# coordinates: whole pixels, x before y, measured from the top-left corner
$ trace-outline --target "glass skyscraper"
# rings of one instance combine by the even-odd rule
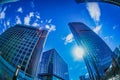
[[[71,30],[78,45],[83,47],[83,48],[85,52],[85,55],[84,53],[83,58],[86,64],[88,70],[89,76],[91,80],[99,80],[103,77],[105,72],[112,62],[112,57],[111,55],[113,54],[111,50],[101,38],[88,27],[84,24],[79,22],[71,22],[73,23],[69,23],[70,30]]]
[[[13,67],[16,68],[17,65],[21,66],[21,71],[26,74],[27,74],[31,77],[33,78],[34,76],[34,79],[37,75],[37,72],[40,60],[41,53],[43,48],[44,44],[47,34],[47,30],[43,30],[29,26],[17,25],[15,26],[10,28],[5,31],[5,32],[0,35],[0,47],[1,57],[9,64]]]
[[[39,76],[40,79],[43,80],[69,80],[68,67],[66,63],[57,52],[55,49],[50,49],[52,50],[49,50],[43,53],[42,56],[40,63]]]

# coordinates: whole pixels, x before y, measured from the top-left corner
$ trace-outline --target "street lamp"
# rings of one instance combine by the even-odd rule
[[[2,54],[1,50],[0,52],[0,56]]]
[[[15,72],[13,79],[13,80],[17,80],[17,78],[19,70],[21,67],[18,65]]]

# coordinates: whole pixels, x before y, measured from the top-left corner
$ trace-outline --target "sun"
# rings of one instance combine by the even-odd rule
[[[73,48],[72,56],[73,55],[74,60],[79,61],[81,60],[84,54],[84,49],[82,47],[76,46]]]

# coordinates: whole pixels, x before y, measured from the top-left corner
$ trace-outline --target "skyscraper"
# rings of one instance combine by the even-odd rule
[[[52,50],[49,50],[43,53],[42,56],[40,63],[39,78],[42,80],[69,80],[68,67],[66,63],[65,62],[57,52],[55,49],[50,49]]]
[[[116,47],[114,51],[114,52],[117,57],[120,56],[120,48]]]
[[[37,73],[38,66],[40,59],[41,54],[44,44],[47,34],[47,31],[45,30],[41,30],[37,28],[32,28],[34,27],[28,26],[17,25],[15,26],[10,28],[0,35],[0,47],[1,55],[6,62],[7,62],[14,67],[18,66],[17,65],[21,66],[21,70],[25,73],[29,75],[31,76],[29,77],[36,77]]]
[[[104,76],[104,74],[105,70],[109,67],[112,61],[112,56],[111,58],[112,52],[110,49],[102,39],[88,27],[84,24],[79,22],[71,22],[73,23],[69,23],[70,30],[71,30],[78,45],[83,47],[83,48],[85,52],[85,55],[84,53],[83,58],[86,64],[90,78],[90,79],[94,80],[98,80]]]
[[[120,67],[120,47],[116,47],[114,51],[113,51],[115,55],[114,57],[117,62],[119,67]]]

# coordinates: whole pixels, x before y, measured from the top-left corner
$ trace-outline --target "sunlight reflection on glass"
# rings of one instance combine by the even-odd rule
[[[73,50],[72,54],[75,61],[80,61],[81,60],[83,55],[84,55],[84,49],[82,47],[76,46],[73,48]]]

